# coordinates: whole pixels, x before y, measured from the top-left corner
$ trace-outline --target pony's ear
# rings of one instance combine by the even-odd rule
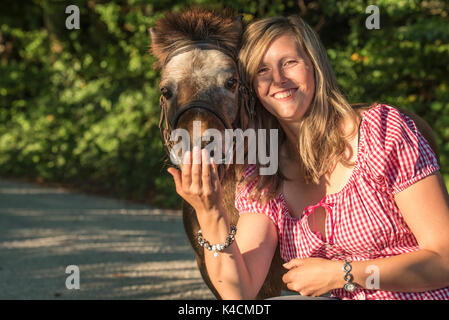
[[[243,31],[243,15],[238,15],[238,16],[234,18],[232,22],[232,26],[234,30],[237,34],[241,34]]]
[[[157,58],[157,62],[153,67],[157,69],[158,68],[162,65],[165,58],[166,54],[164,56],[163,46],[161,42],[163,42],[162,36],[158,30],[154,27],[150,27],[148,31],[150,35],[150,53],[156,57]]]
[[[239,48],[241,39],[241,36],[243,32],[244,27],[243,22],[243,15],[239,15],[234,18],[233,18],[229,29],[228,30],[228,37],[229,38],[224,41],[237,52]],[[234,41],[225,41],[229,39],[234,39]]]
[[[157,36],[157,32],[155,28],[154,27],[150,27],[148,30],[148,33],[149,31],[151,41],[153,42],[153,38],[154,40]]]

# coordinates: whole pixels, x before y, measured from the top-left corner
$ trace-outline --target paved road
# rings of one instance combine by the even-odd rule
[[[118,200],[77,193],[60,188],[46,188],[32,184],[0,179],[0,299],[215,299],[204,284],[197,268],[193,253],[185,236],[179,212],[162,210]],[[77,265],[80,271],[80,289],[66,289],[66,279],[72,274],[65,274],[68,265]]]

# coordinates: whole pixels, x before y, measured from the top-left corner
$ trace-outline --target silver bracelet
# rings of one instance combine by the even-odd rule
[[[351,281],[353,280],[353,276],[350,272],[352,269],[351,263],[350,265],[351,260],[346,259],[345,261],[344,259],[343,271],[345,272],[344,279],[346,282],[344,286],[342,287],[348,292],[354,292],[356,288],[356,284],[355,284]]]
[[[199,245],[205,248],[210,251],[214,251],[214,257],[218,257],[218,252],[221,252],[226,248],[233,242],[235,238],[235,234],[237,230],[235,226],[231,225],[231,230],[224,243],[220,244],[211,245],[207,240],[203,238],[201,231],[202,230],[198,230],[198,235],[197,237]]]

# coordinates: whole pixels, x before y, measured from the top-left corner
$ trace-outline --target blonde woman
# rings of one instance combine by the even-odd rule
[[[196,149],[193,154],[187,153],[181,173],[174,168],[168,170],[174,176],[177,192],[196,209],[204,240],[211,244],[226,244],[213,247],[219,256],[205,249],[205,259],[210,279],[224,299],[253,299],[265,279],[278,241],[287,272],[282,279],[289,289],[302,295],[315,297],[330,293],[332,297],[343,299],[449,299],[449,211],[435,155],[411,119],[390,106],[378,104],[362,111],[355,111],[340,93],[323,47],[314,31],[297,16],[262,19],[251,23],[245,31],[240,59],[257,98],[255,128],[279,128],[279,171],[273,176],[258,176],[258,164],[248,166],[236,195],[236,206],[240,214],[235,236],[229,236],[231,228],[221,204],[222,196],[215,165],[210,166],[206,153]]]

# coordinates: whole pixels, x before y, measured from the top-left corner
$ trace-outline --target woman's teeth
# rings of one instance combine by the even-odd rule
[[[280,92],[281,93],[277,93],[273,96],[275,97],[273,98],[280,99],[286,98],[292,95],[294,91],[294,89],[289,89],[291,90]]]

